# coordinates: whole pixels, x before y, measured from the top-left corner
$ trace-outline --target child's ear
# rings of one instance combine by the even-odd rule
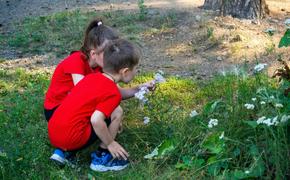
[[[89,55],[90,53],[90,57],[92,57],[96,55],[96,52],[94,50],[90,50]]]
[[[124,68],[120,69],[119,73],[120,71],[120,75],[121,73],[123,75],[127,73],[130,69],[128,68]]]

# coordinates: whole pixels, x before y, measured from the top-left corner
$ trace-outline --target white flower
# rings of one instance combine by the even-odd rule
[[[235,66],[234,67],[232,71],[237,77],[240,73],[240,71],[239,67]]]
[[[284,123],[288,121],[290,119],[290,115],[283,115],[281,118],[280,122]]]
[[[263,123],[264,119],[267,119],[265,118],[267,117],[263,116],[261,117],[257,120],[257,124],[259,124]]]
[[[286,19],[286,21],[284,22],[286,26],[286,28],[290,28],[290,19]]]
[[[263,105],[267,103],[265,101],[261,101],[260,104]]]
[[[210,119],[209,124],[208,122],[208,127],[211,128],[218,125],[218,120],[216,119]]]
[[[191,110],[190,117],[194,117],[198,115],[198,114],[196,110],[193,110],[192,112]]]
[[[279,124],[278,120],[278,116],[277,116],[272,119],[272,123],[277,126]]]
[[[248,170],[247,170],[243,173],[248,174],[251,172]]]
[[[274,96],[272,95],[269,97],[272,99],[274,99]]]
[[[162,75],[164,75],[164,72],[162,70],[158,70],[157,72]]]
[[[259,72],[265,68],[266,65],[267,67],[267,64],[266,63],[262,63],[257,65],[254,67],[254,70],[257,72]]]
[[[224,137],[224,132],[222,132],[222,133],[219,137],[219,139],[223,139]]]
[[[226,71],[222,70],[221,72],[220,70],[220,73],[222,76],[226,76],[227,72],[226,74]]]
[[[276,106],[275,107],[279,108],[283,108],[283,105],[279,103],[278,103],[274,105]]]
[[[264,123],[262,124],[266,124],[268,126],[274,125],[274,124],[270,118],[268,118],[262,122]]]
[[[273,119],[269,118],[265,119],[267,118],[264,116],[262,117],[257,120],[257,124],[266,124],[267,126],[278,125],[279,124],[278,120],[278,116],[274,117]]]
[[[276,30],[272,28],[269,28],[263,31],[266,33],[274,33]]]
[[[256,98],[252,98],[252,101],[256,101],[258,99]]]
[[[145,94],[149,92],[148,88],[146,87],[141,87],[139,91],[133,95],[135,96],[135,97],[144,103],[145,103],[149,100],[145,97]]]
[[[154,77],[155,81],[154,79],[155,83],[161,83],[166,81],[164,77],[163,78],[162,74],[158,73],[156,73]]]
[[[251,110],[254,109],[255,106],[252,104],[246,104],[244,105],[246,108],[247,109]]]
[[[145,125],[149,123],[150,122],[150,118],[148,117],[144,117],[143,120],[143,122]]]

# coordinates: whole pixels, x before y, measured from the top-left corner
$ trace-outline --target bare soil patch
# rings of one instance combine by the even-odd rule
[[[141,40],[140,44],[144,55],[141,65],[141,69],[145,71],[155,71],[159,69],[171,74],[185,76],[192,76],[198,79],[205,79],[211,77],[216,73],[223,71],[232,70],[239,66],[248,66],[250,70],[252,66],[258,62],[268,63],[270,67],[269,72],[271,74],[277,66],[276,59],[278,54],[283,54],[284,57],[289,58],[290,53],[289,48],[278,49],[277,46],[281,37],[285,31],[284,22],[286,18],[290,16],[290,0],[267,0],[272,15],[262,21],[241,20],[228,17],[218,17],[217,12],[207,11],[197,8],[203,4],[203,0],[164,0],[157,1],[149,0],[145,1],[151,17],[158,13],[174,11],[176,15],[177,21],[176,25],[163,31],[153,32],[149,31],[141,35]],[[0,1],[0,7],[1,15],[0,19],[1,29],[1,34],[11,30],[13,22],[20,20],[27,16],[35,16],[46,15],[57,12],[77,9],[81,9],[87,11],[94,11],[98,10],[105,11],[123,10],[138,11],[137,1],[86,0],[81,2],[77,0],[68,1],[46,0],[23,0],[21,1],[11,0]],[[43,70],[52,71],[56,65],[61,59],[55,57],[53,53],[48,53],[45,55],[23,57],[14,51],[5,49],[1,51],[0,55],[4,59],[11,59],[0,62],[0,67],[4,69],[9,69],[19,67],[36,70]],[[263,32],[268,28],[272,28],[276,30],[274,35],[270,36]]]

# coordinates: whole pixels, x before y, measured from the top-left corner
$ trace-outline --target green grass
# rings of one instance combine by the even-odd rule
[[[173,27],[176,23],[176,14],[172,12],[161,15],[157,15],[153,17],[140,20],[139,17],[139,12],[126,12],[118,10],[117,11],[101,12],[85,12],[78,10],[73,11],[67,11],[54,14],[48,16],[34,17],[26,18],[24,21],[16,22],[9,33],[0,35],[0,47],[4,49],[10,48],[16,48],[24,54],[40,54],[53,53],[60,57],[63,57],[71,52],[71,51],[79,49],[83,40],[83,35],[86,27],[91,20],[96,17],[101,17],[106,24],[113,27],[119,31],[122,37],[140,43],[142,40],[142,34],[149,28],[154,28],[161,31],[168,27]]]
[[[24,70],[19,69],[14,71],[0,71],[0,137],[1,141],[0,150],[0,179],[42,179],[46,178],[55,179],[135,179],[155,179],[194,178],[200,179],[205,178],[236,179],[241,178],[286,179],[289,174],[289,134],[289,122],[275,126],[259,125],[255,127],[254,122],[261,116],[273,117],[277,115],[289,114],[290,105],[289,97],[284,97],[276,82],[262,75],[242,77],[231,75],[219,76],[208,82],[195,82],[190,79],[167,77],[167,82],[159,85],[154,93],[149,96],[149,104],[142,105],[135,98],[121,103],[125,112],[124,125],[126,130],[116,139],[130,152],[131,165],[126,169],[120,172],[94,173],[89,168],[90,159],[89,155],[97,146],[96,144],[78,154],[79,162],[76,168],[66,167],[62,169],[57,167],[48,160],[53,149],[47,137],[47,124],[43,116],[43,97],[49,82],[50,74],[28,72]],[[174,149],[166,153],[164,157],[154,160],[146,160],[142,157],[148,153],[165,140],[173,141]],[[137,77],[133,84],[144,82],[152,78],[152,74],[144,74]],[[207,127],[210,118],[219,119],[218,125],[211,129]],[[244,107],[244,103],[255,103],[255,110],[248,110]],[[195,117],[189,117],[190,112],[194,109],[198,111],[199,115]],[[142,123],[145,116],[150,117],[151,121],[147,126]],[[275,103],[282,103],[284,108],[275,108]],[[260,105],[259,101],[266,101],[266,105]],[[224,139],[217,138],[224,132]],[[250,99],[254,97],[258,98],[255,102]],[[249,174],[244,173],[249,170]],[[273,94],[274,98],[270,98]]]

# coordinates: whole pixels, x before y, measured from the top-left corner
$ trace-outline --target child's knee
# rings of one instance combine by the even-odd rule
[[[119,105],[113,112],[111,116],[111,120],[114,121],[116,120],[121,121],[122,119],[123,114],[123,110]]]

